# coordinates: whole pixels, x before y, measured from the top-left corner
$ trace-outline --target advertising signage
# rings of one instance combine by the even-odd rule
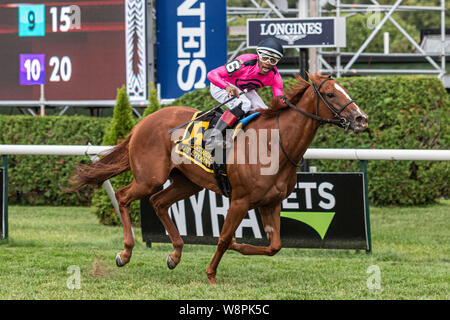
[[[207,72],[226,63],[227,59],[227,50],[226,1],[220,0],[176,0],[172,1],[156,1],[156,28],[157,48],[156,73],[160,99],[165,100],[175,99],[190,91],[203,88],[209,85],[207,78]]]
[[[297,173],[297,184],[293,192],[282,202],[281,219],[281,240],[284,247],[342,249],[357,249],[370,251],[370,234],[368,216],[366,212],[363,173]],[[185,243],[202,244],[216,244],[229,206],[229,199],[207,190],[202,191],[186,200],[179,201],[170,208],[169,213],[177,227]],[[237,242],[266,246],[269,244],[257,209],[249,211],[236,231],[235,236]],[[146,243],[157,242],[170,242],[169,237],[150,204],[148,198],[141,201],[141,224],[143,239]],[[166,183],[165,188],[170,184]]]
[[[346,47],[346,37],[345,18],[322,17],[320,18],[300,18],[282,19],[247,19],[247,47],[256,47],[260,41],[270,37],[275,38],[286,48],[292,48],[331,47]]]
[[[0,2],[0,101],[35,101],[39,101],[43,98],[47,101],[76,101],[115,100],[118,88],[126,84],[131,101],[139,102],[147,100],[147,77],[146,0],[110,0],[88,1],[66,0],[10,0]],[[44,88],[42,96],[41,84]]]

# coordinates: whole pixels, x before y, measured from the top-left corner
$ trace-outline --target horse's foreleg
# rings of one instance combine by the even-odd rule
[[[210,284],[216,284],[216,273],[218,265],[223,255],[230,245],[234,234],[236,230],[248,211],[249,205],[247,201],[243,200],[232,200],[229,208],[227,214],[219,239],[216,252],[212,260],[206,270],[206,273]]]
[[[230,249],[237,251],[245,255],[267,255],[272,256],[276,254],[281,248],[280,229],[280,216],[281,206],[280,204],[274,207],[263,208],[259,208],[260,213],[264,228],[265,231],[270,241],[270,245],[266,247],[260,246],[255,246],[247,244],[240,244],[233,241],[231,245],[230,244]]]
[[[150,201],[157,215],[167,232],[172,243],[174,250],[173,252],[169,254],[166,261],[169,269],[174,269],[180,261],[181,259],[182,250],[184,243],[173,221],[168,214],[168,210],[173,203],[186,198],[202,190],[202,188],[188,180],[184,175],[180,174],[172,175],[172,182],[169,187],[153,195],[150,199]]]

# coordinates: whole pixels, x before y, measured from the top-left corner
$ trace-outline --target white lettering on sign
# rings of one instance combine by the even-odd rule
[[[212,226],[213,236],[215,237],[219,237],[220,235],[219,224],[218,216],[221,215],[225,218],[226,218],[228,207],[229,209],[229,199],[222,196],[223,202],[222,206],[218,206],[216,198],[216,194],[212,191],[209,191],[210,206],[210,210]]]
[[[205,20],[205,3],[200,3],[200,7],[198,8],[192,8],[192,6],[199,0],[185,0],[177,9],[177,15],[180,16],[199,16],[201,20]]]
[[[225,220],[229,206],[229,198],[222,197],[223,201],[222,206],[218,206],[216,199],[216,194],[209,190],[210,207],[212,227],[214,237],[220,237],[219,221],[218,216],[222,215]],[[243,228],[251,228],[255,238],[262,238],[262,236],[258,223],[255,210],[250,210],[248,213],[248,218],[244,218],[235,233],[235,238],[242,238],[243,232]]]
[[[241,223],[237,229],[235,233],[236,238],[242,238],[243,234],[243,228],[251,228],[253,232],[255,238],[262,238],[262,237],[257,220],[256,215],[256,213],[254,209],[253,209],[248,212],[248,218],[244,218]]]
[[[195,217],[196,235],[199,236],[203,236],[202,212],[205,195],[205,189],[204,189],[198,193],[198,200],[195,195],[189,198],[194,212]]]
[[[336,201],[334,195],[327,191],[333,191],[334,185],[328,182],[324,182],[320,183],[318,188],[316,182],[301,182],[297,184],[299,189],[305,189],[305,205],[306,209],[313,209],[312,196],[312,190],[317,189],[319,196],[322,198],[318,204],[322,209],[332,209],[336,206]],[[283,208],[292,208],[289,207],[299,203],[289,203],[285,200],[283,203]],[[293,192],[287,199],[293,197]],[[298,205],[297,208],[292,209],[298,209]],[[284,205],[288,204],[288,206]]]
[[[311,189],[316,189],[317,185],[317,184],[313,182],[314,183],[298,183],[298,188],[300,189],[304,189],[305,191],[305,200],[306,208],[308,209],[312,209],[312,204]]]
[[[206,44],[205,21],[205,2],[200,2],[198,7],[193,7],[199,0],[186,0],[177,7],[177,17],[183,16],[198,17],[198,27],[185,27],[181,21],[177,22],[177,56],[178,60],[177,81],[180,88],[184,91],[189,91],[193,89],[200,89],[206,87],[205,80],[206,82],[207,69],[205,63],[202,59],[206,57]]]
[[[263,36],[269,35],[273,36],[280,35],[299,35],[322,34],[322,22],[309,22],[307,23],[272,23],[266,24],[264,23],[260,25],[261,29],[259,34]]]
[[[335,198],[332,194],[325,191],[326,190],[332,190],[334,186],[330,183],[326,182],[324,182],[319,185],[318,192],[321,197],[329,201],[325,203],[322,199],[319,203],[319,206],[324,209],[330,209],[334,208],[335,204]]]
[[[194,61],[183,59],[178,60],[178,64],[177,79],[179,87],[184,91],[188,91],[192,89],[192,88],[197,89],[205,88],[206,84],[205,83],[207,72],[206,66],[202,60],[198,59],[192,60]],[[185,68],[188,68],[188,75],[186,81],[182,79]],[[200,79],[196,82],[197,70],[198,68],[201,74]]]
[[[186,219],[185,206],[185,202],[182,200],[174,204],[169,208],[169,214],[172,218],[176,224],[180,235],[185,236],[187,235]]]
[[[285,209],[299,209],[299,204],[297,198],[297,194],[296,192],[292,192],[287,198],[282,201],[282,208]],[[289,198],[290,199],[296,200],[293,202],[289,202]]]
[[[229,206],[229,199],[225,197],[222,197],[222,205],[217,204],[217,194],[209,190],[208,192],[210,207],[211,224],[214,238],[220,236],[219,216],[222,216],[224,221],[225,220]],[[185,200],[181,200],[171,206],[168,211],[169,216],[174,222],[181,236],[186,236],[187,234],[186,211]],[[191,196],[189,199],[193,209],[195,217],[195,224],[196,236],[204,236],[203,227],[202,213],[204,205],[206,190],[203,190],[196,195]],[[255,238],[262,238],[261,230],[260,230],[255,210],[250,210],[248,213],[248,218],[244,218],[235,233],[236,238],[242,238],[243,232],[243,228],[251,228]],[[170,181],[167,181],[163,186],[164,190],[170,185]],[[165,235],[168,235],[167,230]]]
[[[259,32],[261,36],[272,36],[284,41],[286,41],[288,45],[294,45],[295,42],[301,39],[305,38],[310,35],[321,35],[323,32],[323,27],[322,22],[273,22],[271,23],[261,23]]]

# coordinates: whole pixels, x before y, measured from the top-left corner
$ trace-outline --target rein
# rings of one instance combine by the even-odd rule
[[[347,130],[351,124],[350,121],[340,115],[341,112],[349,105],[355,101],[351,99],[347,102],[338,110],[331,106],[325,99],[319,91],[324,82],[333,79],[331,78],[327,78],[322,80],[318,87],[312,82],[312,84],[316,97],[316,114],[309,113],[303,110],[299,109],[294,105],[284,96],[282,98],[289,108],[306,116],[318,121],[322,124],[325,123],[329,124],[333,124],[343,128]],[[282,151],[285,156],[293,166],[298,167],[300,166],[289,157],[282,143],[279,127],[279,112],[276,117],[276,123],[278,135],[279,144]],[[319,111],[319,98],[331,112],[336,119],[325,118],[318,115]]]

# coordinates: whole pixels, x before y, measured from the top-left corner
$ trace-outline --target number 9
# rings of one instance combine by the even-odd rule
[[[30,31],[34,30],[36,24],[35,19],[35,15],[34,11],[31,11],[31,9],[28,13],[28,19],[29,25],[28,27]]]

